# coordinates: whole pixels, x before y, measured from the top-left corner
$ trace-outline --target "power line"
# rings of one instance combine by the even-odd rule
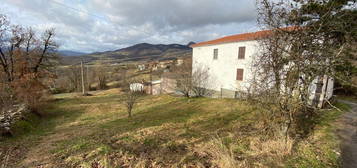
[[[55,4],[59,5],[63,7],[65,7],[77,12],[81,13],[85,13],[91,16],[96,17],[96,18],[106,22],[108,22],[108,20],[105,20],[107,19],[101,16],[96,15],[91,13],[90,12],[75,8],[63,3],[59,2],[55,0],[48,0],[48,2],[51,2]],[[129,27],[130,29],[139,30],[138,28],[134,26],[131,26]],[[126,26],[123,24],[118,24],[121,26]]]
[[[84,13],[85,13],[91,16],[95,17],[104,21],[106,21],[105,18],[102,17],[91,13],[90,12],[75,8],[60,2],[53,0],[48,0],[49,2],[65,7],[77,12]]]
[[[48,0],[48,2],[64,7],[68,9],[70,9],[76,12],[83,13],[85,13],[98,19],[108,23],[108,19],[105,18],[105,17],[90,13],[90,12],[76,8],[68,5],[64,3],[59,2],[55,0]],[[130,26],[122,24],[119,24],[120,26],[127,27],[127,29],[128,29],[136,30],[143,31],[141,30],[135,26]],[[146,34],[148,33],[144,31],[145,35]]]

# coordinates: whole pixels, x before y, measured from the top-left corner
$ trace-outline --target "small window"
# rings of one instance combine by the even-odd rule
[[[242,69],[237,69],[237,73],[236,80],[241,81],[243,81],[243,76],[244,70]]]
[[[246,47],[239,47],[238,58],[239,59],[245,59],[245,53]]]
[[[218,58],[218,49],[214,49],[213,58],[215,60],[219,59]]]

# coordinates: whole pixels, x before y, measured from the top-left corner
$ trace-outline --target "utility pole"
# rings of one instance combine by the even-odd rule
[[[85,95],[85,90],[84,77],[84,71],[83,64],[83,60],[81,60],[81,72],[82,86],[82,94]]]
[[[150,67],[150,92],[151,96],[153,93],[152,80],[152,70],[153,72],[152,67]]]
[[[87,64],[86,69],[86,77],[87,85],[87,89],[90,90],[90,86],[89,75],[89,67]]]

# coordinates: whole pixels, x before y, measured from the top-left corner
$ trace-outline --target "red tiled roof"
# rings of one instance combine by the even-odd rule
[[[255,32],[240,34],[228,36],[221,38],[213,40],[197,43],[190,46],[191,48],[197,47],[209,45],[214,45],[218,44],[235,42],[246,41],[255,40],[257,39],[266,37],[272,33],[272,30],[265,30],[261,31]],[[287,27],[282,29],[286,30],[292,30],[295,28],[293,27]]]

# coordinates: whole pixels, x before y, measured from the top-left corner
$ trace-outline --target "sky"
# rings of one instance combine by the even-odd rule
[[[257,14],[254,0],[0,0],[0,13],[7,15],[12,23],[34,28],[39,33],[49,28],[55,28],[56,32],[56,41],[60,46],[60,50],[68,50],[84,52],[96,52],[114,50],[140,43],[165,44],[187,44],[192,41],[197,42],[213,39],[228,35],[256,31],[258,28],[256,21]]]

